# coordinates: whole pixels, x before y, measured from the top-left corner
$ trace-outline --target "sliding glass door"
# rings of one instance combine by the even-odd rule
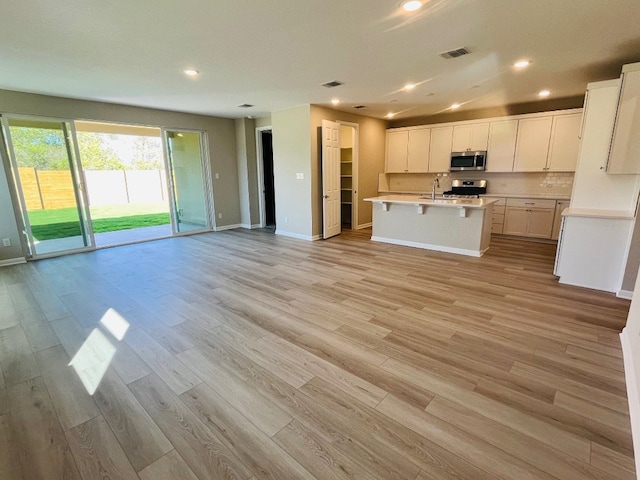
[[[210,230],[212,223],[209,212],[212,211],[209,191],[206,186],[209,181],[209,172],[206,154],[204,133],[200,132],[165,130],[165,140],[168,164],[168,168],[173,207],[172,214],[176,233]]]
[[[34,258],[58,254],[62,252],[92,249],[94,244],[86,198],[83,191],[82,172],[72,122],[56,120],[10,117],[3,117],[2,121],[3,129],[11,160],[12,174],[20,202],[24,230],[29,246],[29,256]]]

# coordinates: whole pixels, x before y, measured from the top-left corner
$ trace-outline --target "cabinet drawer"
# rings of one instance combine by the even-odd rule
[[[494,213],[504,214],[505,210],[505,205],[498,205],[494,204]]]
[[[497,206],[505,206],[506,204],[506,198],[498,198],[496,203],[494,203],[494,208]]]
[[[491,233],[500,234],[504,233],[503,232],[503,223],[492,223]]]
[[[513,198],[508,198],[506,203],[507,207],[534,208],[542,208],[555,209],[556,204],[556,200],[542,199]]]
[[[504,214],[502,213],[495,213],[495,211],[492,217],[492,223],[497,224],[497,223],[502,224],[504,223]]]

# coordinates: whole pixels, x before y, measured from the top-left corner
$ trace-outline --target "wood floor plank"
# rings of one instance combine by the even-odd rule
[[[126,343],[137,352],[137,353],[155,373],[159,375],[166,384],[178,395],[188,390],[201,383],[202,380],[188,368],[175,356],[171,354],[142,330],[139,329],[129,332],[125,339]]]
[[[10,480],[23,480],[22,468],[20,463],[19,450],[19,444],[15,435],[11,419],[9,415],[3,414],[0,418],[0,478]]]
[[[382,367],[412,381],[421,386],[427,386],[436,394],[460,404],[490,418],[497,420],[514,429],[528,435],[565,453],[583,461],[588,461],[590,449],[589,442],[575,435],[570,434],[544,422],[542,422],[519,411],[478,394],[448,383],[435,376],[414,368],[407,364],[390,359]]]
[[[20,326],[16,326],[0,330],[0,362],[4,375],[5,384],[9,386],[15,385],[38,376],[39,374],[32,352],[23,328]]]
[[[24,331],[33,352],[35,352],[61,344],[50,324],[46,323],[47,324],[41,324],[24,327]]]
[[[553,477],[535,468],[495,447],[489,445],[445,422],[423,411],[409,405],[390,395],[380,403],[377,409],[403,425],[434,441],[448,450],[458,455],[492,475],[505,480],[520,479],[544,479],[551,480]]]
[[[120,378],[113,371],[107,371],[94,395],[95,401],[103,416],[125,451],[127,457],[136,471],[143,469],[167,453],[172,449],[172,445]]]
[[[253,474],[222,441],[211,432],[197,417],[154,373],[132,383],[129,387],[137,398],[168,438],[187,464],[200,479],[216,478],[223,479],[249,479]]]
[[[578,397],[559,391],[557,391],[554,404],[560,407],[578,414],[596,419],[599,422],[619,430],[630,433],[631,431],[630,419],[628,414],[623,414]]]
[[[250,468],[256,477],[273,479],[290,478],[311,479],[315,478],[293,458],[231,405],[206,384],[202,384],[180,396],[185,402],[200,419],[204,423],[229,445],[235,449],[237,455],[246,466]]]
[[[100,412],[92,397],[87,391],[78,377],[75,371],[69,364],[69,357],[61,346],[55,346],[48,349],[39,351],[35,354],[37,362],[57,413],[60,422],[64,430],[74,427],[97,416]]]
[[[188,350],[178,356],[212,388],[221,396],[228,401],[269,437],[273,435],[291,421],[291,417],[251,388],[241,379],[235,376],[223,367],[212,362],[196,350]]]
[[[23,473],[25,479],[64,480],[80,480],[80,476],[70,450],[67,440],[61,427],[42,378],[38,377],[13,386],[8,391],[16,442],[18,447]]]
[[[114,478],[125,480],[137,480],[138,478],[135,471],[128,461],[123,450],[102,416],[98,416],[67,431],[66,435],[80,472],[83,478],[87,479],[96,478]]]
[[[25,479],[80,477],[69,444],[80,450],[84,477],[149,478],[336,478],[430,480],[548,479],[613,480],[633,478],[635,468],[619,334],[625,323],[630,302],[611,294],[559,284],[553,273],[555,245],[495,236],[482,259],[372,242],[369,230],[348,231],[322,242],[306,242],[258,230],[239,229],[172,238],[0,268],[0,334],[8,330],[11,341],[0,342],[0,420],[0,436],[11,438]],[[123,338],[101,322],[111,308],[130,324]],[[88,383],[91,396],[69,366],[69,358]],[[16,365],[6,359],[27,358]]]
[[[448,400],[437,397],[425,408],[427,412],[461,429],[514,456],[559,479],[574,480],[582,480],[595,479],[606,480],[610,479],[609,474],[591,467],[591,466],[527,436],[513,430],[497,421],[491,420],[485,417]]]
[[[635,474],[635,465],[633,459],[609,449],[597,443],[593,443],[591,454],[591,465],[605,472],[609,472],[609,475],[621,480],[633,480],[637,478]]]
[[[184,461],[177,451],[171,449],[171,451],[138,473],[140,480],[199,480]]]

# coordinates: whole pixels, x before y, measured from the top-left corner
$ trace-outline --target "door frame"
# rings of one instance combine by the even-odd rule
[[[32,115],[26,115],[3,113],[0,116],[0,122],[3,132],[4,147],[10,164],[10,171],[7,176],[11,175],[13,183],[10,193],[14,207],[18,207],[19,215],[17,219],[18,227],[21,232],[21,243],[26,260],[34,260],[59,256],[74,253],[94,251],[96,247],[83,168],[81,162],[74,120],[70,119]],[[81,230],[84,230],[85,240],[89,245],[79,248],[74,248],[43,254],[36,253],[35,243],[30,223],[23,189],[20,177],[9,125],[9,119],[18,119],[56,123],[61,125],[65,123],[69,125],[68,137],[65,141],[68,157],[70,153],[69,146],[73,149],[74,158],[69,160],[69,167],[78,211]],[[69,140],[73,145],[68,145]]]
[[[273,136],[273,131],[272,126],[255,127],[256,142],[257,166],[257,174],[259,209],[260,222],[259,225],[260,228],[265,228],[266,224],[266,192],[264,189],[264,161],[263,150],[262,133],[266,131],[271,131]]]
[[[181,236],[210,231],[215,231],[217,227],[216,223],[211,166],[209,158],[208,136],[206,131],[180,128],[160,127],[162,138],[166,180],[168,198],[170,202],[170,209],[172,233],[173,236]],[[200,138],[200,153],[205,206],[207,226],[201,229],[179,232],[177,229],[178,223],[174,193],[175,192],[168,145],[168,132],[179,133],[187,133],[198,134]]]
[[[351,122],[337,120],[338,124],[354,128],[353,148],[352,157],[352,194],[351,229],[356,231],[359,227],[358,222],[358,200],[359,196],[358,189],[358,176],[359,154],[359,124]]]

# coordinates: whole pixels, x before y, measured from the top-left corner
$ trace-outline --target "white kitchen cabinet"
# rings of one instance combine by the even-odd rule
[[[553,116],[547,116],[543,117],[529,118],[519,120],[514,167],[513,171],[520,172],[545,171],[546,167],[553,120]]]
[[[504,221],[503,233],[507,235],[514,235],[541,238],[551,238],[556,204],[555,200],[519,199],[512,199],[507,199]]]
[[[551,238],[558,241],[562,222],[562,212],[564,209],[569,207],[570,201],[557,201],[555,210],[553,223],[552,234]]]
[[[386,138],[386,173],[426,173],[428,169],[430,138],[430,129],[419,129],[387,131]]]
[[[608,174],[640,174],[640,136],[637,132],[640,128],[640,63],[624,65],[622,72],[622,84],[619,97],[612,141],[607,167]]]
[[[575,171],[578,157],[580,142],[579,136],[582,123],[582,113],[562,115],[553,116],[553,120],[548,158],[545,170],[552,171],[570,172]]]
[[[452,148],[451,150],[453,133],[453,129],[452,125],[447,127],[443,127],[431,128],[431,137],[429,159],[428,171],[437,173],[442,172],[447,172],[449,171]]]
[[[388,173],[404,173],[407,169],[408,130],[403,130],[401,131],[388,131],[386,135],[386,160],[385,171]]]
[[[518,120],[506,120],[500,121],[490,122],[489,130],[488,149],[486,164],[486,172],[511,172],[513,169],[514,158],[518,126]]]
[[[489,132],[489,122],[483,123],[454,126],[453,131],[451,150],[453,152],[476,151],[487,151]]]
[[[498,198],[494,206],[492,218],[492,224],[491,233],[499,234],[503,234],[504,218],[505,214],[506,198]]]
[[[428,171],[428,167],[430,146],[430,129],[418,129],[414,130],[409,130],[408,135],[407,164],[407,168],[408,172],[417,173],[424,173]]]

